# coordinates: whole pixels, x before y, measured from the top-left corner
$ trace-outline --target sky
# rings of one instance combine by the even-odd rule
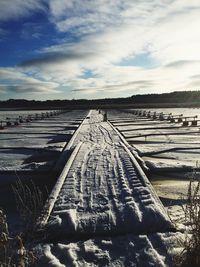
[[[200,90],[200,0],[194,0],[74,0],[0,0],[0,100],[13,99],[33,99],[37,100],[54,99],[89,99],[113,97],[128,97],[136,94],[159,93],[187,90]]]

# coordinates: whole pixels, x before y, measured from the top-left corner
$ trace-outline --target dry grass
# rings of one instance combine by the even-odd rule
[[[6,217],[3,211],[0,208],[0,266],[3,267],[14,267],[21,266],[19,267],[31,266],[35,263],[35,258],[31,250],[29,250],[25,249],[22,239],[18,234],[16,237],[11,238],[9,234],[8,228],[6,220]]]
[[[191,179],[189,183],[187,195],[187,202],[185,206],[183,206],[183,211],[184,211],[186,231],[185,232],[185,239],[182,245],[183,245],[183,249],[180,255],[177,256],[175,262],[176,260],[176,266],[187,267],[191,266],[194,267],[199,267],[200,265],[200,182],[193,179]]]
[[[13,188],[13,189],[15,196],[17,207],[20,217],[20,231],[24,241],[30,243],[30,242],[35,240],[38,232],[38,219],[41,214],[45,202],[44,197],[44,195],[38,187],[31,181],[29,185],[25,184],[24,185],[20,179],[19,178],[14,187]]]
[[[12,238],[8,230],[7,221],[4,212],[0,208],[0,267],[11,267],[18,266],[23,267],[28,266],[32,266],[36,260],[31,248],[33,247],[35,243],[44,238],[43,233],[40,229],[38,225],[38,219],[41,214],[44,204],[44,195],[36,185],[32,182],[29,183],[29,185],[23,184],[20,178],[13,187],[14,195],[15,193],[16,203],[20,218],[20,228],[17,235]]]

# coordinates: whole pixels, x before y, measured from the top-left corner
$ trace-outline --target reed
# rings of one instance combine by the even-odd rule
[[[24,241],[30,243],[30,242],[35,240],[37,235],[38,235],[38,219],[41,215],[44,205],[45,202],[44,195],[38,186],[37,187],[33,181],[32,181],[28,184],[24,184],[19,178],[13,187],[12,185],[16,201],[17,209],[19,213],[20,219],[20,231]]]
[[[35,262],[36,258],[33,253],[30,249],[26,249],[25,247],[21,236],[17,235],[15,237],[11,237],[9,233],[6,217],[2,209],[0,209],[0,266],[3,267],[15,267],[19,266],[24,267],[29,266],[33,266],[34,262]]]
[[[191,179],[188,186],[187,194],[187,198],[186,205],[182,206],[184,213],[184,223],[186,227],[185,236],[184,240],[182,243],[183,249],[180,254],[176,256],[175,263],[176,261],[176,266],[187,267],[191,266],[194,267],[199,267],[200,265],[200,181],[194,180],[196,179]],[[192,175],[195,176],[196,172]]]

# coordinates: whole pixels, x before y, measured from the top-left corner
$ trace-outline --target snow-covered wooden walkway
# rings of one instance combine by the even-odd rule
[[[161,203],[147,178],[139,166],[120,136],[108,122],[103,122],[103,116],[97,111],[93,110],[84,121],[76,137],[71,145],[74,149],[72,157],[66,165],[50,197],[50,205],[49,214],[46,220],[49,230],[54,238],[66,237],[70,235],[76,238],[82,235],[112,235],[129,233],[138,234],[144,234],[169,231],[173,227]]]

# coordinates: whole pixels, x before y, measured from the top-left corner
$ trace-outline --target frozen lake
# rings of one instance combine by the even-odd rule
[[[170,123],[169,121],[137,116],[130,113],[126,113],[122,111],[109,111],[108,116],[113,124],[123,135],[144,160],[146,165],[152,171],[160,171],[158,172],[167,171],[167,172],[174,171],[181,172],[181,169],[190,170],[197,167],[198,163],[200,160],[200,148],[199,133],[200,135],[199,127],[200,122],[195,126],[183,127],[183,123],[181,122]],[[151,112],[162,112],[166,114],[172,113],[172,115],[176,115],[183,114],[183,116],[200,116],[200,109],[186,108],[176,108],[174,109],[152,109]]]
[[[171,261],[171,253],[166,253],[172,246],[176,240],[177,234],[171,232],[172,225],[162,205],[149,181],[139,167],[134,157],[129,149],[113,127],[107,122],[102,121],[104,117],[97,111],[92,111],[89,116],[87,111],[78,111],[74,110],[53,118],[49,118],[23,123],[17,126],[7,127],[0,131],[0,151],[1,155],[0,168],[0,178],[2,195],[0,190],[0,204],[7,208],[11,222],[16,222],[16,215],[13,211],[13,202],[5,196],[11,195],[11,190],[8,184],[13,183],[19,176],[25,183],[27,179],[33,179],[40,186],[49,185],[50,192],[53,185],[58,181],[49,198],[55,201],[48,220],[49,224],[48,228],[51,238],[55,238],[54,243],[42,243],[35,249],[43,253],[38,266],[48,266],[49,261],[56,264],[65,259],[66,264],[73,265],[75,261],[81,266],[87,266],[88,262],[92,266],[130,266],[140,258],[154,266],[162,266]],[[84,122],[79,133],[74,140],[74,147],[78,147],[76,157],[71,166],[59,192],[59,197],[53,197],[60,185],[60,176],[55,171],[55,166],[64,154],[64,160],[68,163],[66,155],[70,150],[65,151],[71,136],[81,123],[78,119],[88,116]],[[71,243],[66,236],[70,235],[75,239]],[[80,235],[87,236],[87,240],[80,240]],[[7,117],[8,113],[3,112],[2,116]],[[113,117],[117,119],[118,111]],[[127,117],[127,115],[122,112],[122,116]],[[145,247],[145,251],[140,249]]]

